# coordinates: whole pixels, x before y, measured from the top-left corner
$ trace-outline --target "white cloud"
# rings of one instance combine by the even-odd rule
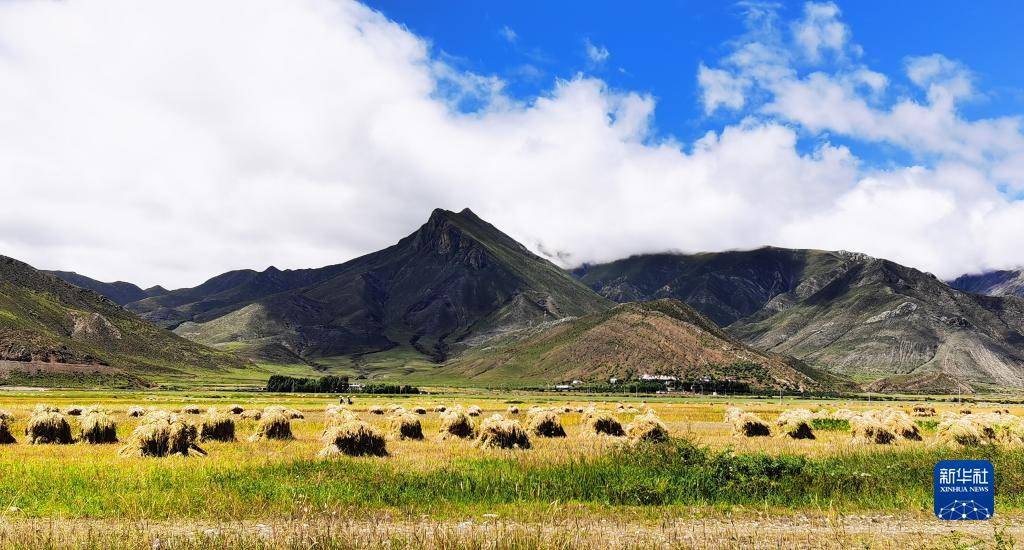
[[[499,30],[499,35],[506,41],[511,44],[515,44],[518,40],[518,36],[515,30],[506,25]]]
[[[588,60],[595,65],[602,65],[610,56],[610,52],[606,47],[592,43],[589,38],[584,40],[584,44],[586,53]]]
[[[700,64],[697,78],[702,94],[701,98],[704,108],[705,114],[712,114],[721,106],[734,110],[742,108],[745,102],[745,90],[750,85],[747,79],[735,76],[728,71],[708,68],[705,64]]]
[[[459,71],[432,54],[427,42],[362,5],[335,0],[181,0],[140,3],[129,0],[38,2],[14,0],[0,5],[0,205],[0,252],[46,268],[72,269],[107,280],[121,278],[142,284],[189,285],[232,268],[307,267],[336,263],[387,246],[419,226],[434,207],[473,209],[532,248],[567,254],[570,262],[611,260],[631,253],[672,249],[698,251],[775,244],[857,249],[948,275],[970,268],[997,267],[1023,260],[1013,235],[1024,233],[1023,209],[994,190],[992,177],[999,167],[1010,174],[1024,157],[1006,154],[993,164],[997,136],[1012,151],[1020,129],[1012,120],[964,121],[952,111],[910,101],[882,110],[858,91],[886,87],[876,73],[843,72],[846,77],[799,77],[778,45],[746,44],[720,69],[774,95],[774,116],[760,111],[685,145],[654,133],[652,96],[610,89],[599,79],[580,77],[559,81],[544,95],[524,102],[506,95],[501,79]],[[851,150],[821,141],[807,153],[796,144],[810,127],[908,144],[931,132],[936,137],[920,149],[938,153],[960,144],[983,154],[952,154],[940,164],[879,170],[864,166]],[[728,93],[711,100],[716,106],[753,105]]]
[[[846,25],[839,19],[840,11],[837,5],[831,2],[821,3],[808,2],[805,6],[803,19],[793,24],[793,33],[796,41],[802,49],[803,54],[812,62],[821,61],[823,53],[831,51],[836,54],[842,55],[850,34]]]

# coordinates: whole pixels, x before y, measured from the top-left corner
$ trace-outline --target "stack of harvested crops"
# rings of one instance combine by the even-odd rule
[[[634,444],[644,442],[657,443],[669,440],[669,433],[667,428],[663,422],[654,414],[644,414],[636,417],[626,426],[625,431],[630,443]]]
[[[181,413],[191,415],[197,415],[201,414],[201,410],[199,406],[193,404],[191,405],[187,405],[182,408]]]
[[[976,420],[969,417],[958,417],[956,418],[948,418],[939,423],[936,429],[936,444],[968,446],[976,446],[988,442]]]
[[[475,405],[470,405],[466,411],[469,416],[479,416],[482,414],[482,410],[479,406]]]
[[[618,437],[626,434],[620,422],[610,413],[593,410],[588,410],[584,415],[583,422],[587,433],[595,435],[605,435]]]
[[[255,409],[245,410],[240,414],[240,418],[244,420],[258,421],[262,416],[262,411]]]
[[[243,413],[245,409],[241,406],[237,404],[231,404],[226,409],[229,414],[239,415]]]
[[[413,408],[413,413],[420,415],[426,415],[427,413],[427,409],[421,406],[418,406]]]
[[[10,428],[10,423],[12,422],[13,416],[5,411],[0,411],[0,444],[12,444],[16,443],[16,439],[13,435]]]
[[[735,422],[743,413],[742,409],[735,407],[729,407],[725,410],[724,417],[724,422],[730,424],[734,424]]]
[[[288,440],[293,439],[291,427],[290,419],[281,408],[268,407],[263,413],[257,425],[256,432],[250,437],[250,441],[257,441],[265,439]]]
[[[806,409],[795,409],[782,412],[776,420],[776,425],[779,429],[779,435],[789,437],[793,439],[815,439],[812,426],[814,418],[812,412]]]
[[[851,430],[851,438],[854,443],[863,444],[889,444],[894,443],[897,439],[897,435],[886,423],[878,411],[868,411],[862,414],[857,415],[849,419]]]
[[[420,421],[417,415],[404,412],[390,416],[390,423],[395,436],[401,439],[421,440],[424,438]]]
[[[38,404],[29,419],[25,431],[30,444],[68,444],[73,442],[71,427],[64,415],[59,412],[57,408]]]
[[[832,412],[829,417],[836,420],[841,420],[850,421],[853,417],[857,416],[857,413],[851,410],[843,408],[839,408]]]
[[[67,407],[64,411],[66,415],[71,416],[81,416],[83,412],[83,407],[75,405]]]
[[[566,433],[557,413],[550,410],[543,410],[529,417],[529,431],[533,434],[542,437],[565,437]]]
[[[15,415],[9,411],[5,410],[0,410],[0,420],[4,420],[12,423],[15,419]]]
[[[231,415],[219,413],[215,408],[210,408],[205,416],[202,420],[199,430],[199,441],[235,441],[235,422]]]
[[[762,437],[770,435],[770,429],[768,424],[756,414],[748,412],[743,412],[734,418],[732,425],[734,435],[746,437]]]
[[[95,411],[83,416],[80,422],[80,439],[91,444],[101,444],[114,443],[118,442],[116,425],[112,417],[105,413],[99,411]]]
[[[509,449],[531,449],[531,443],[528,435],[518,421],[504,418],[500,414],[495,414],[483,421],[480,427],[480,434],[476,444],[481,447],[493,447]]]
[[[471,438],[475,436],[476,431],[471,418],[459,407],[447,411],[441,415],[441,421],[439,431],[442,439],[458,438],[465,439]]]
[[[919,403],[912,406],[912,412],[913,416],[918,417],[934,417],[937,413],[934,407]]]
[[[385,437],[369,423],[353,418],[330,427],[321,438],[326,445],[319,453],[320,457],[327,458],[340,455],[357,456],[388,456]]]
[[[909,415],[904,411],[892,408],[887,408],[878,413],[883,424],[893,433],[900,438],[911,441],[922,441],[919,427]]]
[[[434,412],[441,413],[445,412],[448,408],[444,405],[436,405],[434,408]]]
[[[205,451],[196,445],[198,434],[196,428],[177,415],[173,414],[155,414],[146,416],[141,424],[135,428],[127,443],[119,452],[123,456],[154,457],[163,457],[171,455],[189,456],[193,454],[206,455]]]
[[[379,405],[371,405],[368,410],[369,414],[379,415],[383,415],[384,413],[384,408]]]
[[[146,413],[145,408],[138,406],[132,406],[127,409],[127,415],[130,417],[143,417]]]
[[[518,407],[514,405],[510,405],[507,409],[507,414],[512,415],[518,415],[520,411]]]

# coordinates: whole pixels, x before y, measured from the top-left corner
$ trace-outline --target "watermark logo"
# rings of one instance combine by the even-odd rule
[[[992,463],[987,460],[947,460],[936,463],[934,470],[934,512],[940,520],[986,520],[992,517],[994,510],[994,471]]]

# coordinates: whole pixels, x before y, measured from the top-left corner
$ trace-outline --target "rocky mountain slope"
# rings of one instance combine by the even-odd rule
[[[149,317],[188,319],[174,329],[178,334],[209,345],[258,346],[278,344],[305,358],[364,354],[408,345],[435,360],[442,361],[466,341],[537,323],[601,311],[611,304],[555,265],[539,257],[467,209],[457,213],[436,209],[426,224],[391,247],[341,264],[318,269],[287,272],[231,272],[193,288],[127,305]]]
[[[972,275],[964,275],[948,283],[952,287],[964,291],[993,296],[1014,296],[1024,298],[1024,271],[1018,270],[1004,270]]]
[[[1024,300],[981,296],[953,289],[931,275],[884,260],[853,253],[765,248],[757,250],[715,254],[638,256],[607,264],[580,268],[575,274],[600,293],[617,300],[668,297],[678,298],[727,327],[727,332],[758,349],[792,355],[811,365],[867,380],[897,378],[901,387],[924,383],[955,391],[957,384],[1024,387]]]
[[[742,383],[757,389],[819,390],[841,386],[846,382],[837,377],[818,371],[790,358],[755,350],[735,340],[704,316],[677,300],[661,299],[656,301],[626,303],[608,310],[581,317],[552,322],[522,330],[484,347],[472,349],[452,360],[442,371],[446,374],[491,383],[528,382],[532,383],[555,382],[577,379],[588,381],[606,380],[610,377],[632,379],[641,374],[669,374],[683,381],[726,380]]]
[[[146,322],[96,292],[72,285],[55,276],[39,271],[25,263],[0,255],[0,361],[42,364],[83,365],[107,366],[130,378],[152,375],[172,375],[198,371],[214,371],[227,368],[244,368],[249,364],[231,354],[210,349]]]

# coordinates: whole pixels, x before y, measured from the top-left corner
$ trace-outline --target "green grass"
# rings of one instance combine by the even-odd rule
[[[1024,509],[1024,452],[983,449],[954,452],[923,449],[878,450],[821,458],[786,455],[740,454],[712,451],[678,440],[666,445],[619,450],[595,457],[550,464],[525,462],[516,457],[466,459],[441,468],[418,471],[394,467],[385,459],[298,460],[293,462],[244,465],[213,463],[194,458],[194,467],[181,468],[180,459],[141,461],[124,467],[78,462],[57,466],[25,461],[0,463],[0,502],[19,507],[28,516],[81,518],[198,518],[232,520],[271,515],[282,517],[341,508],[390,509],[435,517],[502,508],[529,513],[557,503],[604,507],[664,506],[761,507],[784,509],[817,509],[925,511],[931,507],[932,467],[941,458],[984,457],[993,461],[997,474],[997,507],[1002,511]]]
[[[850,431],[850,424],[848,420],[831,418],[817,418],[812,421],[812,427],[814,430],[829,431]]]

